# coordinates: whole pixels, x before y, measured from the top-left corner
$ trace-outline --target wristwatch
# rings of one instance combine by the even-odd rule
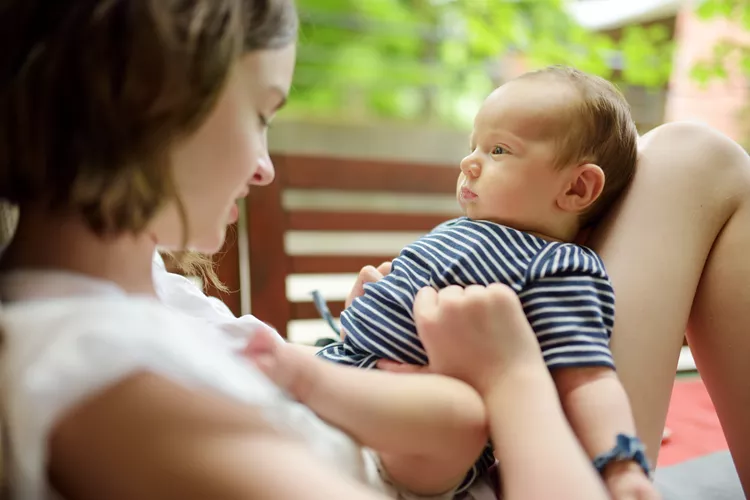
[[[601,454],[594,459],[593,463],[596,469],[602,474],[605,468],[612,462],[627,461],[634,461],[642,468],[647,477],[651,478],[651,470],[645,452],[645,446],[637,437],[624,434],[617,434],[615,446],[610,450]]]

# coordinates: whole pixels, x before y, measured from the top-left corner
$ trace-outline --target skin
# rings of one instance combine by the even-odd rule
[[[571,241],[580,230],[579,215],[598,199],[604,185],[604,174],[599,166],[591,164],[558,165],[560,137],[570,125],[570,104],[580,97],[567,83],[545,80],[508,82],[495,91],[485,100],[476,117],[471,138],[471,153],[462,161],[457,190],[457,199],[469,218],[489,220],[527,231],[547,240]],[[591,459],[611,449],[617,434],[636,435],[636,430],[626,392],[613,370],[607,368],[555,369],[552,374],[565,413]],[[650,497],[658,497],[648,478],[636,463],[612,465],[605,470],[604,479],[614,498],[629,498],[636,492]]]
[[[69,410],[50,432],[48,467],[50,481],[65,498],[80,500],[106,498],[117,500],[232,498],[345,498],[364,500],[383,498],[316,459],[302,442],[281,433],[268,422],[260,410],[207,391],[193,390],[150,373],[134,374]],[[265,146],[265,125],[284,101],[290,85],[295,47],[255,52],[244,56],[236,65],[216,107],[198,131],[176,146],[173,152],[175,182],[188,214],[188,246],[211,253],[221,246],[227,224],[232,218],[232,203],[251,186],[261,186],[271,181],[273,172]],[[169,206],[157,216],[144,234],[115,236],[104,240],[95,236],[75,213],[46,213],[40,206],[22,206],[18,234],[2,260],[6,269],[41,268],[70,271],[112,282],[131,293],[153,293],[151,261],[156,245],[178,249],[185,235],[178,222],[176,206]],[[566,483],[547,482],[545,487],[561,498],[583,498],[604,499],[600,485],[573,439],[566,440],[552,460],[540,464],[522,457],[516,467],[533,466],[537,472],[562,468],[581,479],[574,487]],[[529,380],[508,370],[504,385],[491,392],[497,400],[513,396],[515,391],[525,388],[532,395],[526,402],[538,408],[556,400],[550,392],[534,390],[551,383],[543,370]],[[497,314],[500,297],[475,304],[476,297],[449,309],[456,318]],[[535,444],[539,453],[549,448],[550,433],[568,428],[558,411],[535,415],[544,430]],[[502,405],[496,415],[506,421],[525,421],[526,405]],[[502,429],[495,435],[509,443],[500,454],[510,463],[515,448],[508,430]],[[519,498],[527,498],[530,486],[512,478],[506,481]],[[478,394],[462,381],[452,382],[467,394]],[[495,321],[495,333],[510,331]],[[477,364],[476,370],[488,369]]]
[[[746,256],[750,243],[750,167],[746,153],[725,137],[701,126],[671,123],[645,136],[635,184],[618,209],[593,233],[590,243],[603,257],[618,291],[618,321],[612,346],[622,379],[631,398],[638,427],[655,459],[682,336],[688,323],[691,345],[724,427],[736,465],[747,491],[750,481],[750,396],[747,392],[750,312],[747,308],[750,276]],[[211,394],[193,391],[146,373],[127,380],[71,411],[55,428],[50,439],[50,474],[68,498],[148,499],[153,498],[337,498],[370,499],[379,497],[338,476],[323,464],[317,463],[300,443],[275,433],[256,410]],[[181,239],[156,223],[146,238],[124,237],[101,241],[85,230],[83,224],[71,214],[49,215],[32,206],[24,206],[16,242],[2,260],[6,267],[25,265],[69,270],[107,279],[136,294],[149,291],[154,239],[162,243]],[[554,464],[532,460],[517,452],[524,443],[535,457],[550,447],[546,430],[562,423],[557,413],[550,422],[538,421],[540,441],[512,442],[507,434],[498,448],[502,461],[518,468],[505,473],[509,498],[605,498],[578,494],[588,482],[576,482],[572,489],[555,482],[563,469],[570,477],[589,466],[561,448]],[[523,422],[528,412],[515,412],[517,405],[490,404],[524,395],[529,405],[550,403],[549,391],[535,390],[549,383],[511,371],[486,402],[506,422]],[[278,64],[278,53],[258,53],[242,61],[271,69]],[[194,248],[212,248],[224,228],[208,224],[204,243],[193,241]],[[233,192],[217,209],[217,221],[230,214]],[[264,102],[258,94],[255,107],[270,114],[279,102]],[[549,485],[549,495],[525,494],[524,488],[537,488]],[[511,425],[493,429],[493,437],[516,432]],[[503,331],[520,333],[512,322],[503,324]],[[536,475],[523,478],[520,472],[533,470]],[[182,481],[163,481],[164,473]],[[288,481],[290,470],[295,471],[295,481]]]
[[[715,130],[697,124],[675,123],[660,127],[641,138],[639,166],[631,188],[620,204],[593,233],[587,242],[603,259],[617,292],[617,312],[611,347],[621,379],[630,398],[638,431],[648,448],[650,459],[656,462],[680,348],[685,331],[702,378],[705,382],[717,411],[746,494],[750,494],[750,395],[747,387],[750,371],[746,354],[750,352],[750,308],[750,264],[746,257],[750,241],[750,159],[741,147]]]
[[[750,350],[750,309],[746,308],[750,300],[750,265],[746,257],[750,239],[750,159],[739,145],[714,129],[695,123],[669,123],[644,135],[639,142],[639,164],[632,185],[621,201],[589,235],[580,235],[579,241],[593,248],[602,257],[617,293],[617,312],[611,347],[621,381],[629,397],[639,435],[646,445],[650,463],[656,463],[682,341],[686,331],[699,370],[715,406],[746,495],[750,494],[750,396],[746,383],[750,375],[747,354]],[[405,371],[404,367],[383,363],[382,368]]]
[[[563,413],[553,381],[539,353],[536,338],[525,317],[515,293],[505,285],[495,284],[488,287],[450,287],[437,291],[427,288],[418,293],[415,304],[415,318],[433,370],[448,375],[454,384],[460,380],[474,387],[490,411],[489,424],[500,462],[504,498],[553,498],[598,499],[609,498],[600,479],[591,466]],[[261,334],[253,339],[248,354],[265,368],[267,374],[299,400],[317,406],[314,401],[329,392],[347,391],[349,377],[357,378],[355,386],[381,384],[379,392],[387,391],[389,387],[409,386],[420,381],[424,385],[431,377],[434,383],[450,390],[446,381],[435,375],[403,374],[394,377],[389,374],[351,368],[324,362]],[[455,332],[459,328],[465,337],[460,344],[455,344]],[[517,431],[530,426],[538,429],[532,435]],[[327,418],[336,410],[322,408]],[[378,410],[365,407],[360,413]],[[466,364],[467,357],[475,362]]]
[[[568,120],[561,119],[568,114],[569,103],[579,97],[571,87],[560,82],[530,81],[512,81],[495,90],[485,101],[476,116],[471,139],[470,153],[462,160],[457,189],[457,198],[467,216],[476,220],[489,220],[540,236],[545,239],[571,241],[579,230],[579,215],[597,199],[604,184],[604,174],[599,166],[591,164],[574,164],[555,167],[559,151],[558,140]]]
[[[234,69],[230,75],[227,89],[206,121],[194,135],[176,147],[172,155],[172,162],[176,187],[186,207],[190,248],[210,254],[219,250],[225,240],[227,224],[234,222],[232,213],[236,200],[246,197],[251,186],[266,186],[274,180],[275,172],[267,150],[266,128],[278,109],[285,103],[295,60],[293,46],[279,52],[279,58],[273,61],[247,56]],[[172,204],[154,219],[150,232],[160,246],[168,248],[180,248],[183,236],[176,206]]]

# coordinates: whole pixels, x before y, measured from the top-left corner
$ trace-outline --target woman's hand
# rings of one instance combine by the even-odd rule
[[[243,355],[251,361],[275,384],[300,402],[306,402],[317,383],[319,365],[324,362],[306,350],[292,344],[276,342],[271,335],[264,331],[260,331],[253,336],[243,351]]]
[[[430,368],[432,372],[457,378],[471,385],[484,397],[509,370],[529,367],[536,371],[544,368],[539,346],[534,334],[524,314],[518,297],[508,286],[493,284],[487,287],[473,286],[465,288],[453,286],[438,291],[428,288],[421,289],[415,300],[414,315],[419,334],[430,360]]]

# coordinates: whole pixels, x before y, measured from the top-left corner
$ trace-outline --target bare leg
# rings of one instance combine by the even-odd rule
[[[689,339],[700,370],[716,406],[736,464],[746,491],[750,491],[750,379],[750,235],[750,159],[739,146],[717,132],[699,125],[683,123],[663,125],[643,138],[641,161],[631,189],[617,209],[593,233],[588,243],[600,253],[612,278],[617,295],[617,315],[612,347],[619,374],[631,400],[638,429],[649,449],[650,459],[656,461],[682,337],[690,323]]]

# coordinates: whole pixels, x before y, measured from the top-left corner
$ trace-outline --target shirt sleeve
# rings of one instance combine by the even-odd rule
[[[615,368],[609,345],[611,335],[614,324],[615,300],[614,291],[601,259],[591,250],[571,244],[555,244],[542,251],[529,268],[526,286],[518,293],[526,315],[537,336],[548,369],[571,367],[600,367]]]

